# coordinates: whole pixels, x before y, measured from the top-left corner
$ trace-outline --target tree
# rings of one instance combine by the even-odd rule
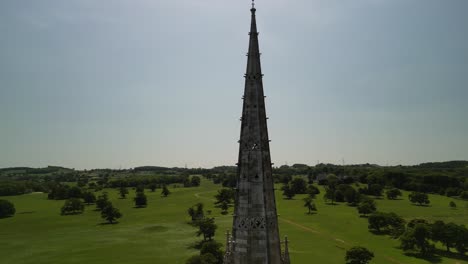
[[[291,186],[292,190],[295,194],[303,194],[307,193],[307,185],[306,181],[302,178],[296,177],[298,178],[294,178],[291,182]]]
[[[87,191],[83,193],[83,198],[85,203],[88,205],[92,204],[96,202],[96,197],[94,193],[89,191]]]
[[[7,200],[0,200],[0,218],[3,218],[12,216],[15,214],[16,210],[14,206],[14,204]]]
[[[346,188],[343,194],[344,194],[344,200],[349,204],[347,205],[356,206],[359,202],[361,197],[360,196],[359,192],[358,192],[353,188],[350,186],[347,187],[349,188]]]
[[[79,214],[83,213],[84,209],[84,205],[80,198],[71,198],[67,200],[66,199],[65,203],[61,209],[61,215],[78,214]]]
[[[466,255],[465,254],[468,250],[468,229],[463,225],[459,225],[458,227],[458,231],[454,240],[455,242],[455,247],[458,252],[462,255]]]
[[[446,224],[442,221],[435,221],[431,226],[431,236],[432,240],[441,242],[442,244],[446,246],[447,253],[448,252],[449,252],[451,247],[454,247],[456,242],[457,232],[459,232],[458,227],[456,224],[452,223]]]
[[[71,187],[68,191],[68,197],[71,198],[82,198],[82,192],[81,188],[77,187],[79,186],[73,186],[75,187]]]
[[[455,209],[457,207],[455,202],[454,201],[450,201],[449,206],[453,209]]]
[[[382,196],[383,189],[382,185],[376,183],[374,184],[370,184],[368,187],[368,193],[369,195],[380,196],[378,197]]]
[[[399,237],[404,231],[405,223],[404,219],[394,213],[375,212],[370,215],[368,219],[368,227],[370,230],[374,230],[379,233],[389,234],[395,237]]]
[[[374,256],[372,252],[367,249],[363,247],[353,247],[347,251],[345,256],[346,264],[368,264]]]
[[[155,192],[155,191],[157,187],[156,183],[152,182],[154,183],[152,183],[148,186],[151,191],[151,192]]]
[[[223,203],[231,204],[233,202],[235,193],[234,190],[226,188],[222,188],[224,189],[218,190],[218,192],[215,196],[216,201],[215,204],[219,206]]]
[[[101,217],[106,220],[111,224],[113,224],[115,220],[121,218],[122,216],[122,215],[118,209],[114,207],[113,207],[112,203],[108,202],[108,204],[102,209],[101,213]]]
[[[147,205],[147,198],[144,192],[137,192],[136,195],[135,199],[134,197],[135,207],[139,208],[146,207]]]
[[[334,204],[336,192],[335,190],[328,187],[326,187],[326,191],[324,195],[325,202],[326,201],[331,201],[331,204]]]
[[[416,192],[411,192],[413,193],[409,194],[409,200],[413,203],[418,203],[419,205],[420,206],[429,204],[430,202],[428,198],[428,195],[424,193]]]
[[[162,189],[161,195],[165,197],[166,197],[171,193],[165,184]]]
[[[197,203],[197,204],[191,207],[187,210],[188,213],[191,217],[192,222],[194,222],[196,221],[204,218],[204,205],[201,203]]]
[[[310,198],[315,199],[316,195],[319,194],[320,194],[320,190],[315,186],[311,184],[309,185],[308,185],[307,189],[307,193]]]
[[[314,203],[312,198],[308,197],[307,197],[303,199],[304,201],[304,207],[308,208],[308,214],[311,214],[312,211],[317,211],[317,209],[315,203]]]
[[[215,235],[215,232],[217,228],[217,226],[214,221],[214,218],[203,218],[203,219],[197,222],[199,229],[197,232],[197,236],[199,236],[203,235],[203,241],[211,241],[213,236]]]
[[[194,187],[200,186],[201,180],[202,179],[198,176],[192,176],[190,181],[191,185],[192,186],[196,186]]]
[[[96,206],[98,210],[102,211],[103,208],[107,206],[110,202],[108,199],[108,194],[105,192],[98,196],[98,197],[96,201]]]
[[[223,262],[224,255],[222,249],[222,244],[215,241],[207,241],[203,243],[201,248],[200,251],[200,255],[202,256],[208,254],[210,254],[215,257],[216,261],[215,263],[222,264]]]
[[[359,214],[363,216],[366,216],[376,211],[376,206],[374,201],[372,200],[367,200],[360,203],[357,208]]]
[[[337,176],[333,174],[328,174],[330,175],[327,175],[326,179],[328,187],[334,191],[335,190],[337,185],[339,184],[339,180]]]
[[[186,261],[186,264],[217,264],[218,262],[217,263],[216,257],[211,254],[207,253],[209,254],[199,255],[197,255],[193,256]]]
[[[368,218],[368,228],[374,230],[378,231],[376,232],[381,232],[382,230],[388,226],[387,218],[385,213],[377,212],[373,212]]]
[[[386,191],[386,193],[387,199],[392,200],[398,199],[397,198],[397,197],[402,195],[401,191],[400,190],[396,188],[393,188]]]
[[[224,215],[226,215],[228,213],[229,205],[226,201],[223,201],[220,205],[221,210],[222,208],[222,212],[220,212]]]
[[[295,195],[295,194],[293,190],[289,184],[284,184],[282,188],[283,192],[283,196],[286,196],[286,199],[291,200]]]
[[[127,194],[129,193],[127,188],[123,186],[121,186],[119,190],[120,197],[123,199],[125,199]]]
[[[423,224],[419,223],[414,226],[414,228],[408,228],[403,234],[400,238],[401,248],[406,251],[414,250],[418,250],[421,255],[426,256],[430,255],[434,250],[434,246],[429,243],[429,239],[431,235],[430,232],[430,228],[427,224]]]

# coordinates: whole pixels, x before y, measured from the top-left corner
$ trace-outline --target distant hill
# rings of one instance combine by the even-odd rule
[[[444,162],[434,162],[422,163],[414,167],[432,169],[447,169],[464,168],[468,168],[468,161],[448,161]]]

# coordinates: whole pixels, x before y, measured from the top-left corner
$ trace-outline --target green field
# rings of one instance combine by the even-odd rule
[[[123,217],[118,224],[112,225],[104,224],[94,205],[87,206],[84,214],[80,215],[61,216],[59,212],[64,201],[47,200],[47,195],[40,193],[0,198],[9,200],[15,204],[17,212],[15,217],[0,219],[0,264],[81,263],[91,264],[98,263],[112,263],[116,264],[139,263],[183,264],[188,257],[198,252],[190,247],[200,239],[195,236],[195,228],[187,224],[189,218],[186,212],[188,207],[198,202],[203,202],[207,210],[211,210],[218,226],[216,240],[224,243],[224,234],[232,223],[232,215],[222,216],[219,209],[213,207],[214,196],[220,187],[204,180],[199,188],[170,188],[172,194],[166,198],[160,197],[160,189],[153,193],[147,190],[148,200],[148,207],[141,209],[133,208],[134,191],[125,199],[118,199],[116,190],[107,189],[114,205],[122,211]],[[456,254],[429,261],[404,255],[398,247],[398,241],[386,236],[372,235],[367,229],[367,219],[359,217],[356,209],[343,204],[328,205],[323,201],[321,192],[316,200],[318,214],[307,215],[300,195],[291,200],[284,200],[277,190],[277,202],[281,235],[287,234],[290,241],[290,251],[293,264],[323,263],[344,263],[345,250],[351,246],[360,245],[368,248],[376,254],[372,263],[430,263],[455,264],[468,263],[465,259],[456,258]],[[386,212],[395,212],[406,219],[419,218],[464,224],[468,223],[468,202],[455,200],[458,209],[450,209],[448,204],[452,199],[444,196],[430,195],[431,207],[422,207],[411,205],[407,199],[407,193],[405,192],[402,200],[390,201],[385,199],[377,200],[378,210]]]

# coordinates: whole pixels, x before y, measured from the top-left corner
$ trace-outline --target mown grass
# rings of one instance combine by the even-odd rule
[[[172,193],[167,199],[160,196],[160,189],[153,193],[147,190],[148,200],[148,208],[135,209],[133,203],[134,191],[125,199],[119,199],[116,190],[107,190],[114,205],[122,211],[123,217],[118,224],[106,225],[93,205],[87,207],[83,215],[60,216],[60,208],[64,202],[47,200],[46,194],[32,194],[1,198],[11,200],[16,205],[17,213],[14,217],[0,219],[0,263],[30,264],[49,263],[58,263],[62,264],[81,263],[93,264],[101,263],[128,264],[148,263],[181,264],[190,256],[198,252],[191,247],[200,239],[195,236],[196,229],[188,224],[187,208],[198,202],[203,202],[207,210],[211,210],[218,226],[216,240],[224,244],[224,233],[232,224],[232,215],[221,215],[221,211],[213,206],[214,196],[220,187],[204,180],[202,186],[194,188],[170,188]],[[292,200],[284,200],[277,190],[277,203],[281,235],[287,234],[290,241],[290,250],[293,264],[322,263],[344,263],[345,250],[352,246],[359,245],[369,248],[376,256],[372,263],[439,263],[443,264],[468,263],[462,259],[442,257],[438,259],[426,260],[404,255],[398,247],[398,241],[385,236],[372,235],[367,229],[367,219],[359,217],[356,209],[343,204],[329,205],[324,202],[321,193],[315,201],[318,208],[317,214],[308,215],[302,201],[303,195],[298,195]],[[404,192],[402,200],[391,201],[383,199],[377,201],[379,210],[388,212],[393,211],[407,219],[420,218],[449,221],[461,224],[468,222],[468,202],[456,200],[457,209],[449,209],[450,198],[430,194],[431,206],[421,207],[410,204],[407,199],[408,193]]]

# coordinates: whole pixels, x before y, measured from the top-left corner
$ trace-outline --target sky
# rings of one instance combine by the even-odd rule
[[[37,167],[56,165],[79,169],[102,168],[128,168],[144,165],[202,167],[236,164],[244,79],[250,22],[250,1],[204,0],[163,1],[159,0],[1,0],[0,5],[0,167],[26,166]],[[468,15],[468,0],[411,0],[256,0],[256,6],[266,101],[272,160],[276,165],[303,163],[313,165],[319,162],[340,164],[373,163],[383,165],[410,164],[433,161],[468,160]]]

